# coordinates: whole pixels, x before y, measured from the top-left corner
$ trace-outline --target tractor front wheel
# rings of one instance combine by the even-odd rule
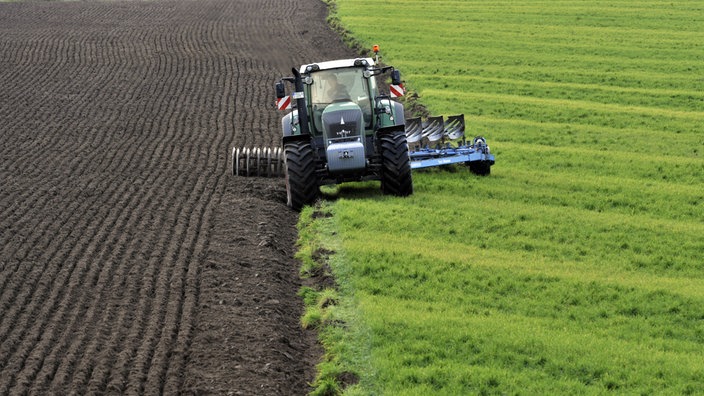
[[[284,148],[286,165],[285,171],[285,175],[287,195],[287,205],[295,210],[300,210],[306,205],[312,204],[318,196],[318,189],[317,180],[315,174],[315,160],[313,150],[309,142],[300,141],[287,143]]]
[[[405,132],[397,132],[383,135],[380,140],[380,146],[382,159],[381,180],[381,188],[383,193],[388,195],[403,196],[410,196],[413,192],[413,187],[409,153]]]

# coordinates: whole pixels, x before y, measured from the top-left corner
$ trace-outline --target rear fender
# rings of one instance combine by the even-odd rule
[[[405,135],[405,124],[400,124],[398,125],[393,125],[385,127],[382,127],[377,130],[377,136],[380,137],[384,135],[391,134],[400,133],[404,133]]]
[[[297,134],[299,135],[294,135],[284,136],[282,140],[282,142],[284,146],[288,143],[292,142],[305,141],[311,141],[312,138],[310,134]]]
[[[296,130],[292,127],[298,123],[298,110],[294,110],[286,115],[281,119],[282,132],[284,137],[293,135],[300,132]]]
[[[384,126],[405,124],[405,119],[404,108],[401,103],[394,101],[387,97],[379,97],[376,99],[375,110],[378,124]]]
[[[405,117],[404,108],[402,104],[398,102],[392,101],[392,102],[394,109],[394,118],[396,125],[404,125],[405,123]]]

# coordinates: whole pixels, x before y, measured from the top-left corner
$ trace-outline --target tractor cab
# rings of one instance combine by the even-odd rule
[[[324,133],[325,129],[322,119],[323,113],[327,108],[329,113],[335,109],[360,109],[362,116],[361,126],[365,129],[372,129],[372,116],[373,96],[371,92],[376,91],[376,83],[374,79],[368,79],[364,77],[364,68],[357,67],[355,68],[343,68],[324,70],[320,70],[311,74],[310,93],[310,100],[312,119],[312,135],[318,136]]]

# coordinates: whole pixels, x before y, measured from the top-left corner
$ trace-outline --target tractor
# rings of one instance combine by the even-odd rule
[[[494,160],[483,137],[476,137],[470,146],[464,140],[464,116],[450,116],[446,122],[442,117],[434,117],[423,122],[418,118],[405,120],[403,105],[394,99],[404,94],[400,72],[392,66],[379,66],[378,46],[374,46],[375,57],[337,60],[306,64],[292,70],[292,76],[281,78],[275,85],[278,110],[290,110],[281,120],[283,148],[249,149],[232,148],[232,171],[234,175],[285,176],[288,206],[296,210],[314,202],[320,193],[320,186],[355,181],[380,180],[382,194],[404,197],[413,194],[412,169],[459,163],[466,163],[474,173],[487,176]],[[391,83],[387,94],[381,91],[378,79],[390,77]],[[462,138],[462,144],[453,148],[447,140]],[[294,86],[291,95],[287,93],[287,84]],[[422,142],[432,143],[435,147],[421,146]],[[409,143],[419,147],[409,152]]]
[[[276,173],[282,166],[285,176],[288,206],[296,210],[315,201],[318,195],[320,186],[353,181],[380,180],[382,193],[397,196],[407,196],[413,193],[413,186],[408,148],[405,131],[403,106],[378,90],[376,77],[389,72],[393,85],[401,86],[400,72],[391,66],[379,67],[373,58],[357,58],[308,64],[292,70],[293,77],[283,77],[275,86],[278,108],[287,110],[295,102],[295,108],[281,119],[283,151],[262,150],[234,153],[233,164],[243,169],[233,169],[238,174],[257,172]],[[290,96],[286,93],[286,83],[293,83],[294,90]]]

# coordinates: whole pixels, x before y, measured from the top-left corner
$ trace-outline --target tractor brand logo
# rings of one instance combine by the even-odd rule
[[[337,135],[341,137],[347,137],[352,133],[350,132],[352,131],[348,130],[341,129],[341,130],[337,132]]]

